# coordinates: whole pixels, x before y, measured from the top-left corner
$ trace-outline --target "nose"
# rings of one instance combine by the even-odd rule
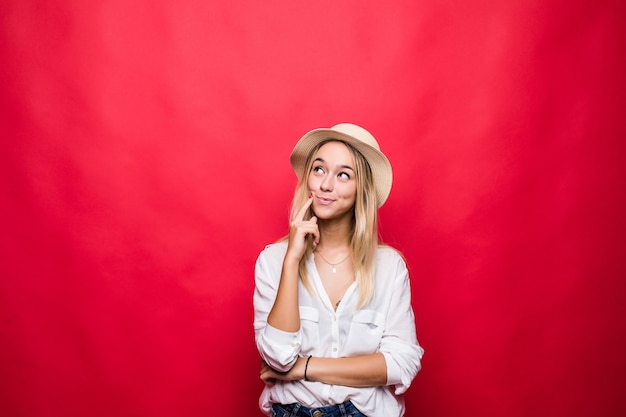
[[[320,190],[329,192],[333,190],[334,184],[334,178],[330,175],[326,175],[320,184]]]

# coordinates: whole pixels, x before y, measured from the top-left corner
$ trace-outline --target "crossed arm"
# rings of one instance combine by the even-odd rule
[[[297,359],[293,367],[288,372],[278,372],[262,361],[260,376],[267,385],[273,385],[276,380],[283,380],[290,381],[304,379],[305,375],[305,365],[307,380],[321,382],[328,384],[358,387],[365,387],[386,385],[387,379],[387,372],[385,358],[381,352],[372,354],[352,357],[336,358],[312,357],[301,357]]]

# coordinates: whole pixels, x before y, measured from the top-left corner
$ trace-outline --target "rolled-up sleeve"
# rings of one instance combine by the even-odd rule
[[[407,269],[403,260],[398,256],[389,302],[389,307],[385,331],[381,341],[380,351],[385,357],[387,368],[387,385],[395,385],[395,394],[399,395],[406,391],[421,368],[421,361],[424,351],[417,340],[414,315],[411,303],[411,288]]]
[[[254,326],[256,345],[262,359],[271,367],[280,372],[288,371],[294,364],[301,349],[302,339],[302,331],[292,332],[286,332],[273,327],[267,323],[267,318],[276,298],[284,254],[280,253],[280,247],[268,246],[260,253],[255,266],[255,290],[253,299],[254,307]]]

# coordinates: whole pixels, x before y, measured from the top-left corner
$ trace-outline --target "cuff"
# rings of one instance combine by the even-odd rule
[[[301,331],[293,332],[288,332],[277,329],[268,324],[265,329],[264,336],[265,342],[265,360],[271,367],[280,372],[288,371],[293,365],[297,358],[301,348],[301,342],[302,336]]]

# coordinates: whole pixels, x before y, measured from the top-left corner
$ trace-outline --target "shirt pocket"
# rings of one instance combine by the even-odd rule
[[[346,347],[347,353],[351,355],[377,353],[384,329],[385,319],[383,314],[374,310],[359,310],[353,317]]]
[[[303,354],[307,354],[309,350],[314,349],[319,345],[319,311],[315,308],[304,306],[300,306],[299,309],[302,333],[302,338]]]

